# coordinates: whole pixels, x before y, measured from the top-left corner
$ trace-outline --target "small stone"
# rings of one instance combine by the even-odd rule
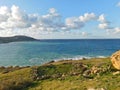
[[[106,90],[103,88],[98,88],[96,89],[92,88],[87,89],[90,90]]]
[[[65,74],[62,74],[62,77],[65,77]]]
[[[120,74],[120,71],[116,71],[118,72],[114,72],[113,75],[117,75]]]
[[[100,72],[101,70],[101,69],[95,66],[94,65],[91,69],[91,74],[96,74]]]

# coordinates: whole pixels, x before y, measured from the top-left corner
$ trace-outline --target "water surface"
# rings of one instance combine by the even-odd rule
[[[89,58],[94,57],[107,57],[111,55],[115,51],[120,49],[120,39],[85,39],[83,40],[42,40],[38,41],[24,42],[15,42],[4,44],[0,44],[0,66],[21,65],[21,66],[32,65],[37,65],[53,60],[71,59],[75,59],[75,60],[79,59],[83,57]]]

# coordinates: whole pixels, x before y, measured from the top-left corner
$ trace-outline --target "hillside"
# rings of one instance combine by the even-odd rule
[[[36,39],[26,36],[14,36],[12,37],[0,37],[0,43],[6,43],[13,42],[26,41],[35,41]]]
[[[120,71],[118,71],[115,69],[113,67],[109,58],[92,58],[94,59],[84,60],[64,60],[56,62],[52,61],[50,62],[39,66],[23,67],[15,66],[17,67],[1,67],[0,70],[0,90],[120,90]]]

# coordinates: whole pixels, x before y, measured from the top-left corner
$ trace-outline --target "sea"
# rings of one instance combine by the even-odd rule
[[[53,61],[64,60],[79,60],[85,58],[87,59],[92,58],[101,58],[110,57],[115,51],[120,50],[120,39],[66,39],[56,39],[54,40],[42,40],[36,41],[22,42],[18,42],[6,43],[0,44],[0,66],[25,66],[40,65],[44,63],[45,63],[55,60]]]

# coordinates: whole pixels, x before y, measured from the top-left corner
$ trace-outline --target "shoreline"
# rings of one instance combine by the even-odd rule
[[[0,69],[2,67],[6,68],[11,67],[15,68],[13,67],[18,67],[23,68],[21,67],[25,68],[23,67],[27,68],[26,67],[38,66],[42,65],[56,62],[69,61],[77,61],[86,60],[99,59],[105,59],[110,57],[111,56],[107,57],[91,57],[87,58],[85,57],[74,59],[76,58],[71,58],[65,59],[67,58],[61,59],[59,59],[51,60],[41,64],[29,65],[9,65],[3,66],[5,65],[1,66],[0,65]]]
[[[58,59],[53,60],[55,61],[68,60],[86,60],[96,58],[107,58],[111,56],[80,56],[78,55],[72,58],[68,58]]]

